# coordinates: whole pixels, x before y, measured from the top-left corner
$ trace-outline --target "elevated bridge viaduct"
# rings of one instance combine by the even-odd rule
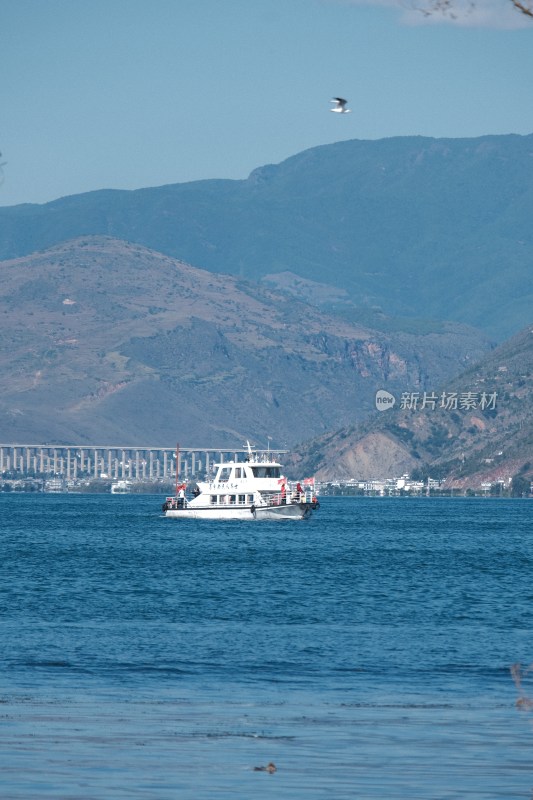
[[[57,476],[69,481],[84,478],[107,478],[115,480],[124,479],[135,481],[173,480],[176,476],[176,460],[178,455],[180,479],[187,479],[209,473],[213,464],[239,456],[243,461],[247,448],[235,449],[190,447],[138,446],[110,445],[69,445],[10,443],[0,445],[0,475],[16,478]],[[280,454],[287,451],[270,450]]]

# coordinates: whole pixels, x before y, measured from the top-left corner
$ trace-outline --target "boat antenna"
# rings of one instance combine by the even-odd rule
[[[179,451],[180,453],[179,443],[177,443],[176,448],[176,468],[175,483],[176,495],[178,494],[179,476]]]

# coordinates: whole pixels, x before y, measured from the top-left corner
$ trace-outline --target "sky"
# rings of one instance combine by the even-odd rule
[[[309,148],[348,139],[377,139],[396,136],[471,137],[489,134],[533,134],[533,21],[513,10],[510,0],[479,0],[472,10],[470,0],[455,0],[454,19],[438,14],[426,15],[412,7],[428,0],[55,0],[0,0],[2,39],[0,50],[0,206],[46,202],[68,195],[106,188],[131,189],[214,178],[244,179],[256,167],[278,162]],[[352,114],[329,113],[332,96],[347,97]]]

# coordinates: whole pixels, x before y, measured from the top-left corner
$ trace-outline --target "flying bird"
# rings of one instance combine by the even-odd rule
[[[346,108],[347,100],[339,97],[335,97],[329,102],[335,103],[335,107],[330,109],[330,111],[338,113],[349,113],[352,111]]]

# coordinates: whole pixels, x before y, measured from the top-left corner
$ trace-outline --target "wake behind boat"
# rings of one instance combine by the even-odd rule
[[[303,484],[290,482],[282,474],[282,466],[270,451],[255,451],[248,442],[245,461],[234,460],[215,464],[215,475],[212,481],[197,482],[197,488],[192,496],[188,493],[186,484],[176,484],[176,496],[167,498],[163,506],[164,515],[171,518],[230,519],[248,520],[253,519],[302,519],[310,516],[313,510],[319,509],[319,503],[314,492],[314,479],[304,479]]]

